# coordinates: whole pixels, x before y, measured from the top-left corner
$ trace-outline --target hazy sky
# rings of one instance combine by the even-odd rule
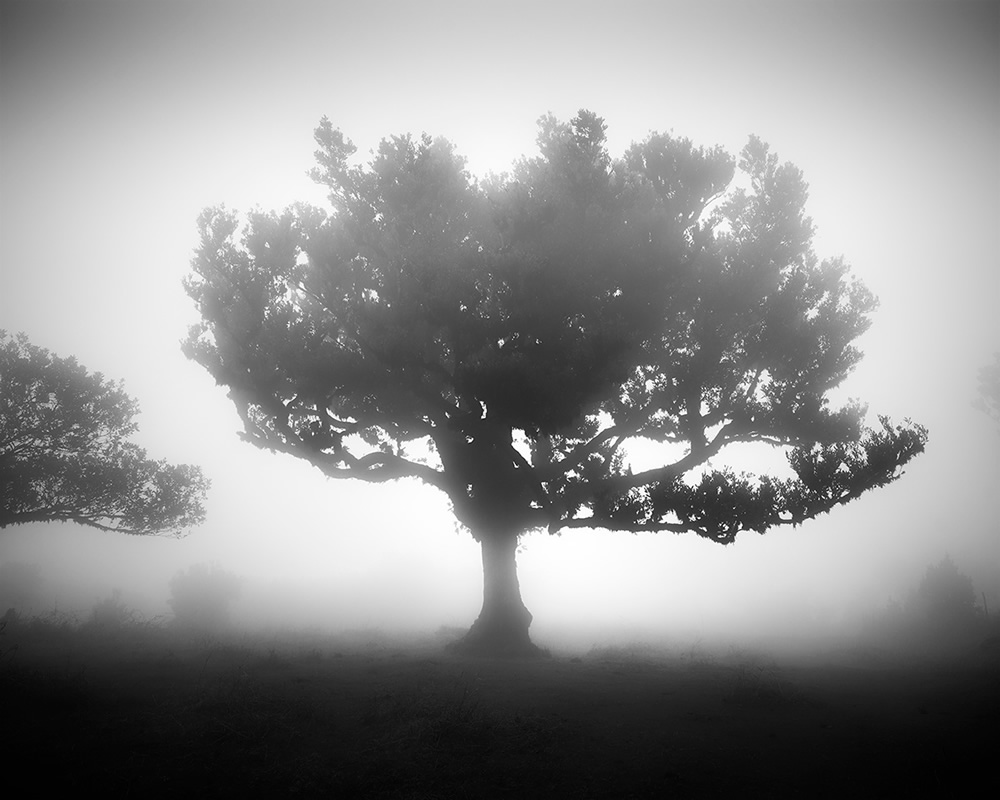
[[[247,577],[329,587],[336,613],[375,625],[389,620],[469,623],[479,611],[481,576],[478,546],[455,529],[443,500],[430,487],[329,482],[292,458],[271,456],[238,442],[236,412],[208,375],[181,355],[179,344],[196,315],[181,286],[196,243],[195,218],[206,205],[277,208],[300,198],[322,203],[323,194],[304,174],[312,165],[314,127],[325,114],[367,154],[384,135],[424,131],[451,139],[480,176],[533,152],[537,118],[548,111],[565,120],[585,106],[606,118],[612,155],[656,129],[737,151],[754,132],[806,173],[820,256],[843,255],[882,302],[873,327],[861,342],[867,357],[840,394],[868,400],[872,412],[912,418],[930,427],[930,444],[898,483],[796,530],[744,535],[728,549],[689,536],[568,533],[558,539],[529,536],[519,558],[522,592],[540,630],[572,619],[622,625],[670,621],[695,627],[716,616],[751,617],[775,606],[830,609],[897,596],[946,551],[987,591],[1000,591],[1000,431],[972,407],[978,370],[1000,346],[1000,5],[992,2],[706,2],[424,3],[0,2],[0,326],[118,380],[141,402],[140,441],[154,457],[199,464],[213,481],[207,523],[184,539],[129,539],[67,525],[34,525],[0,531],[0,557],[41,562],[54,597],[59,584],[121,586],[127,597],[162,598],[169,575],[192,562],[214,560]]]

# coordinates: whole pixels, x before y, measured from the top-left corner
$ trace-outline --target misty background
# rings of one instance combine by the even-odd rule
[[[181,285],[196,244],[196,216],[206,206],[277,209],[300,199],[324,205],[324,191],[305,176],[313,163],[313,131],[323,114],[353,140],[364,158],[384,136],[425,132],[450,139],[478,177],[535,153],[536,120],[548,111],[565,120],[587,107],[606,119],[611,156],[657,129],[737,153],[753,132],[805,172],[819,257],[842,255],[882,303],[861,343],[866,358],[834,399],[862,398],[875,413],[927,425],[930,443],[899,481],[796,529],[743,534],[728,548],[688,535],[576,531],[524,536],[517,567],[536,642],[562,636],[797,634],[852,625],[913,591],[927,567],[948,554],[995,610],[1000,608],[1000,429],[974,407],[977,372],[1000,348],[1000,7],[990,2],[425,3],[61,2],[0,3],[0,327],[117,380],[141,403],[137,440],[153,458],[200,465],[212,482],[206,523],[183,539],[126,537],[68,524],[33,524],[0,530],[0,562],[38,563],[44,581],[37,609],[83,613],[116,588],[128,606],[149,617],[167,613],[170,577],[194,564],[214,563],[244,579],[234,616],[247,624],[419,630],[471,624],[482,604],[480,547],[456,525],[441,494],[413,481],[380,486],[328,480],[302,462],[256,450],[238,440],[239,419],[223,391],[180,351],[180,341],[198,316]]]

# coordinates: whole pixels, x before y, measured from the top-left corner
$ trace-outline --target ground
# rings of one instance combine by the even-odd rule
[[[479,798],[812,797],[952,796],[976,777],[983,797],[1000,788],[995,766],[1000,718],[1000,659],[990,649],[972,645],[943,657],[903,658],[865,646],[828,651],[820,656],[778,658],[750,648],[685,645],[596,647],[581,653],[553,651],[548,659],[492,660],[458,656],[444,647],[448,634],[392,641],[373,631],[339,635],[199,633],[150,625],[74,626],[11,619],[0,636],[0,685],[7,780],[27,776],[39,795],[93,786],[106,797],[326,796],[352,798]]]

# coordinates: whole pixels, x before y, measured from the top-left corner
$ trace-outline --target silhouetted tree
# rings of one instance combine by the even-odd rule
[[[752,137],[738,160],[749,188],[731,189],[736,161],[721,149],[697,149],[687,140],[654,133],[614,161],[606,151],[604,120],[584,110],[567,125],[547,115],[540,122],[540,156],[519,162],[512,173],[476,183],[446,140],[403,136],[384,140],[367,168],[349,163],[355,148],[325,117],[316,131],[318,167],[312,176],[328,188],[333,213],[300,204],[280,214],[253,212],[244,226],[224,207],[205,210],[199,220],[201,240],[186,287],[204,318],[190,333],[185,351],[227,388],[244,424],[244,438],[260,447],[301,457],[329,476],[379,482],[415,477],[446,493],[456,516],[482,545],[485,602],[463,645],[488,652],[534,652],[514,566],[518,535],[531,529],[605,528],[626,531],[690,531],[727,545],[742,531],[802,522],[899,477],[902,466],[925,447],[926,429],[911,423],[863,429],[863,405],[831,409],[824,395],[843,380],[862,355],[851,343],[867,328],[876,301],[839,259],[819,262],[811,249],[812,223],[802,212],[807,192],[800,172]],[[737,474],[714,461],[728,446],[761,441],[786,449],[794,478]],[[637,442],[657,442],[664,461],[652,469],[630,467],[629,447]]]
[[[197,467],[147,460],[145,451],[127,439],[138,429],[133,419],[138,410],[136,402],[125,393],[120,382],[106,381],[100,373],[91,374],[73,358],[61,358],[30,344],[23,334],[13,337],[0,330],[0,527],[43,521],[71,521],[109,531],[137,534],[178,531],[204,521],[203,501],[208,484]]]
[[[169,604],[179,625],[202,629],[216,629],[222,627],[228,622],[231,603],[239,597],[241,592],[241,581],[239,577],[222,569],[217,565],[195,564],[185,571],[178,572],[169,582],[170,595]]]
[[[978,370],[978,396],[974,402],[974,406],[986,414],[1000,427],[1000,351],[994,354],[993,363],[985,365]]]

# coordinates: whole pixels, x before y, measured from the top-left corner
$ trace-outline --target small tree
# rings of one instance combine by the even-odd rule
[[[0,527],[43,521],[71,521],[105,530],[134,534],[149,534],[166,531],[179,532],[204,520],[203,500],[209,484],[197,467],[148,460],[144,450],[127,439],[138,429],[132,418],[138,413],[137,403],[124,392],[121,384],[105,380],[100,373],[91,374],[73,358],[61,358],[30,344],[23,334],[13,338],[0,330]]]
[[[169,583],[171,596],[168,602],[173,612],[176,623],[184,627],[199,629],[220,629],[228,623],[231,602],[239,598],[241,591],[241,581],[239,577],[222,569],[217,565],[195,564],[186,571],[177,572]]]
[[[971,577],[960,572],[957,566],[947,554],[939,563],[928,567],[916,591],[914,601],[918,612],[922,618],[933,623],[960,624],[970,623],[976,616],[977,597]]]
[[[124,627],[137,622],[137,614],[123,601],[120,589],[113,589],[109,596],[97,602],[93,607],[87,623],[93,628],[105,631],[119,631]]]
[[[652,134],[615,160],[606,152],[604,120],[583,110],[569,124],[544,116],[539,127],[540,157],[521,161],[510,175],[474,182],[451,144],[439,138],[400,136],[382,142],[368,169],[350,163],[355,147],[324,118],[318,128],[315,179],[329,188],[331,212],[300,205],[281,214],[253,213],[245,227],[225,208],[209,209],[200,216],[201,241],[186,288],[204,318],[191,332],[185,351],[228,388],[250,443],[305,459],[330,477],[382,482],[415,477],[447,495],[456,516],[481,544],[484,576],[483,609],[463,642],[470,649],[494,653],[534,653],[514,563],[518,537],[529,529],[693,532],[725,545],[743,531],[799,524],[898,478],[904,465],[925,447],[926,429],[910,423],[865,429],[863,404],[831,408],[826,397],[862,358],[853,341],[868,327],[876,301],[839,258],[820,262],[811,249],[812,223],[803,211],[807,192],[801,173],[753,137],[737,160],[749,190],[732,187],[736,160],[719,148],[703,149],[667,134]],[[786,450],[793,477],[738,475],[716,458],[745,443],[766,443]],[[634,469],[629,452],[638,443],[659,445],[660,465]]]

